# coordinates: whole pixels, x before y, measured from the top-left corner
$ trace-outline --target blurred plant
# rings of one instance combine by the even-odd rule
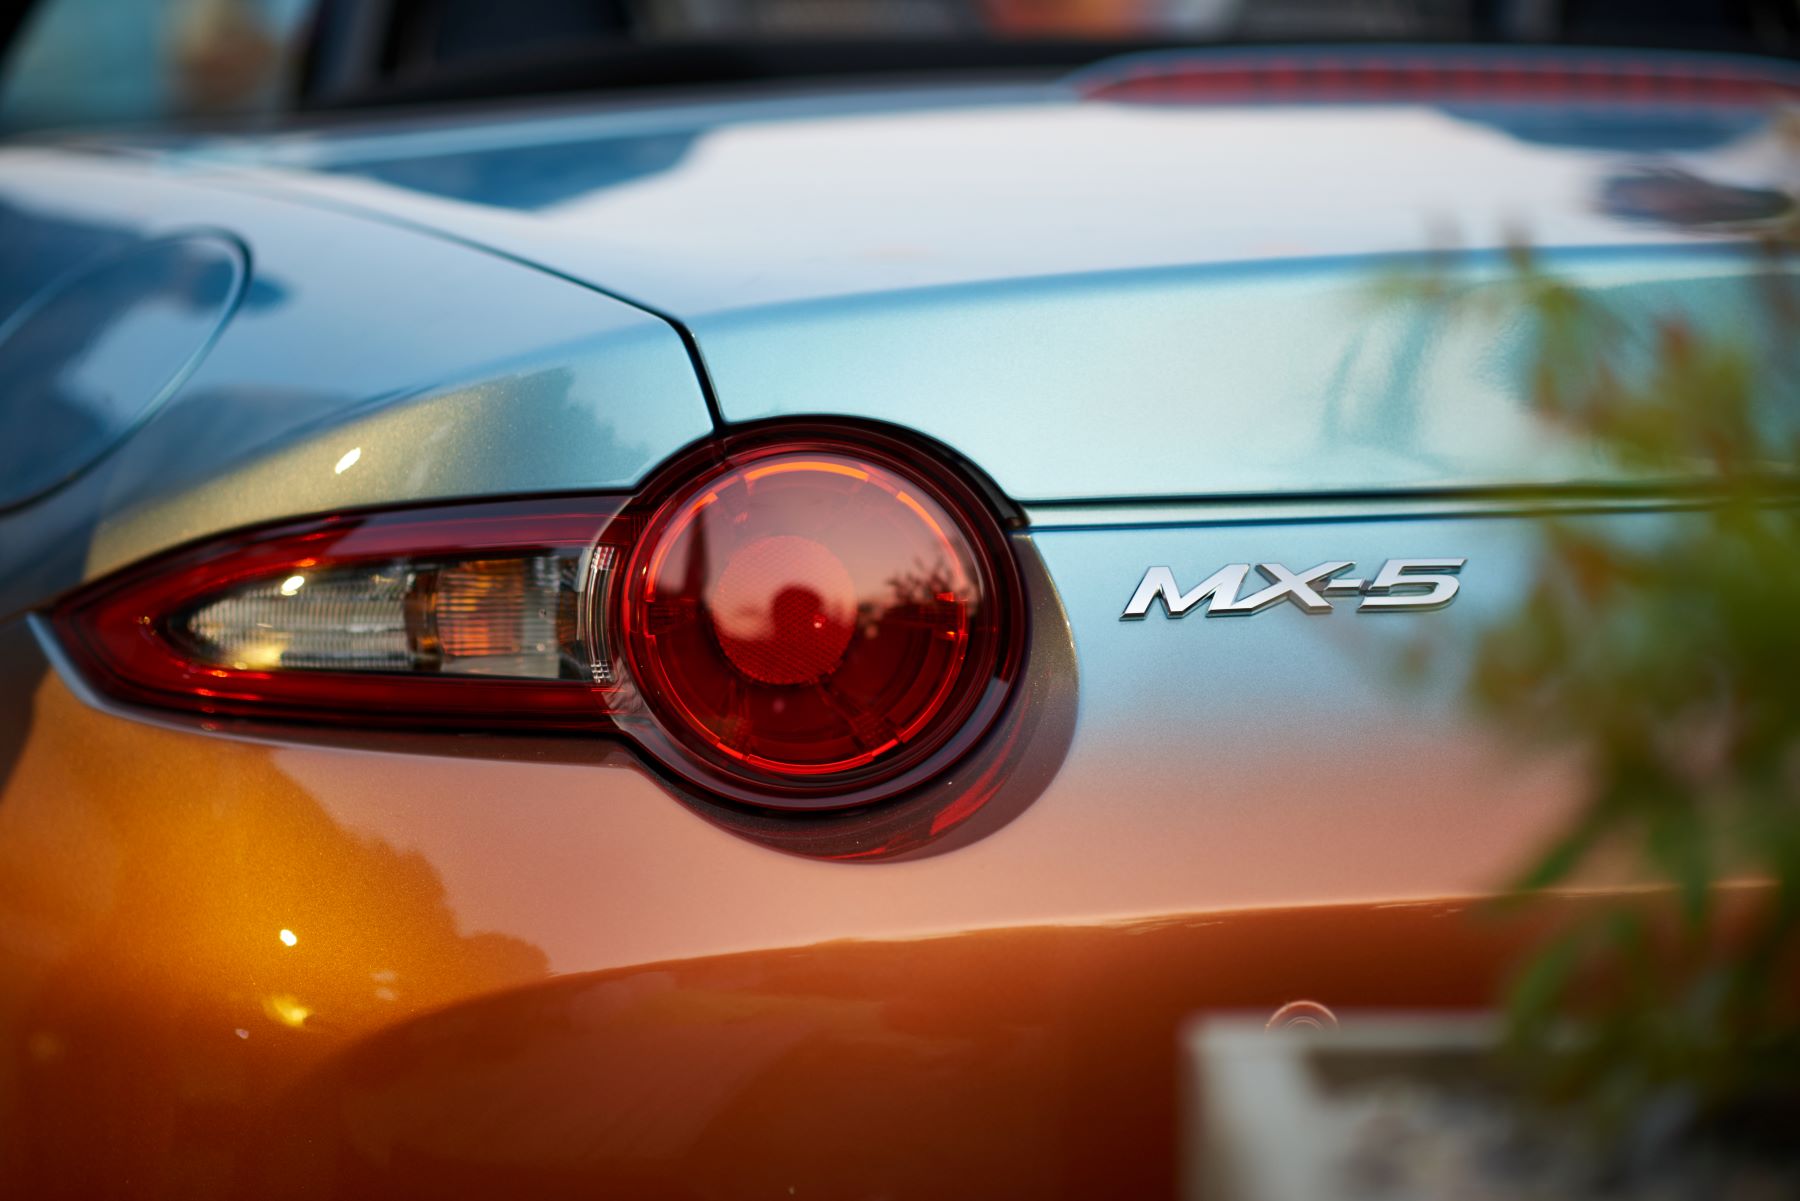
[[[1625,889],[1591,897],[1517,975],[1509,1000],[1509,1052],[1554,1099],[1587,1106],[1608,1130],[1641,1121],[1647,1105],[1712,1118],[1769,1094],[1800,1095],[1800,669],[1800,372],[1800,301],[1786,263],[1794,244],[1790,229],[1763,241],[1764,269],[1754,272],[1764,328],[1707,333],[1683,315],[1636,323],[1548,272],[1530,251],[1517,248],[1498,283],[1454,286],[1443,273],[1407,284],[1408,295],[1510,321],[1526,317],[1533,341],[1529,382],[1536,412],[1651,479],[1669,480],[1685,511],[1622,524],[1543,513],[1544,544],[1525,603],[1478,637],[1470,685],[1476,705],[1508,731],[1580,754],[1588,790],[1572,821],[1516,881],[1510,905],[1618,870],[1667,888],[1650,895]]]

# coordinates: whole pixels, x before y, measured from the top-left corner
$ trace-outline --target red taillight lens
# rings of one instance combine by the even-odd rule
[[[837,793],[899,778],[954,740],[981,731],[1013,671],[1019,617],[1010,560],[984,533],[966,495],[867,447],[850,451],[821,445],[773,448],[736,457],[671,497],[649,521],[634,555],[621,608],[629,670],[667,732],[713,769],[746,786],[800,794]]]
[[[89,588],[58,610],[57,625],[74,660],[101,690],[131,702],[219,716],[458,729],[618,730],[695,782],[735,800],[798,808],[830,808],[891,796],[920,782],[978,739],[998,712],[1022,655],[1024,618],[1015,567],[997,522],[966,483],[903,445],[873,437],[751,442],[691,458],[643,498],[508,501],[330,518],[249,532],[187,549]]]

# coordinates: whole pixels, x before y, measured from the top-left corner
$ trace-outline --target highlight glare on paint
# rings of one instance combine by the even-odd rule
[[[278,936],[280,941],[286,946],[293,947],[297,944],[297,937],[293,931],[284,927],[279,932]]]
[[[313,1011],[291,994],[273,994],[263,998],[262,1003],[265,1014],[274,1022],[292,1028],[302,1027]]]
[[[334,468],[334,474],[342,474],[359,461],[362,452],[360,446],[349,449],[338,461]]]

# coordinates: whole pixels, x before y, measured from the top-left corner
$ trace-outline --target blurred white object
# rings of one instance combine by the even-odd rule
[[[1185,1195],[1192,1201],[1440,1201],[1447,1197],[1496,1199],[1523,1195],[1502,1187],[1468,1189],[1455,1182],[1462,1169],[1484,1167],[1458,1161],[1490,1149],[1487,1137],[1501,1131],[1468,1129],[1476,1111],[1487,1111],[1486,1127],[1507,1123],[1505,1098],[1488,1082],[1484,1064],[1498,1029],[1490,1018],[1387,1014],[1352,1016],[1339,1029],[1319,1024],[1277,1024],[1261,1016],[1206,1019],[1186,1032]]]

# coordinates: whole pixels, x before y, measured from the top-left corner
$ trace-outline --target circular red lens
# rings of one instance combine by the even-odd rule
[[[955,489],[865,448],[790,445],[737,455],[667,501],[646,524],[627,577],[622,616],[630,667],[648,706],[677,742],[759,794],[811,797],[809,807],[871,800],[870,788],[897,790],[949,744],[978,736],[1010,677],[1018,620],[1011,604],[1017,588],[992,523]],[[990,538],[970,528],[986,519]]]

